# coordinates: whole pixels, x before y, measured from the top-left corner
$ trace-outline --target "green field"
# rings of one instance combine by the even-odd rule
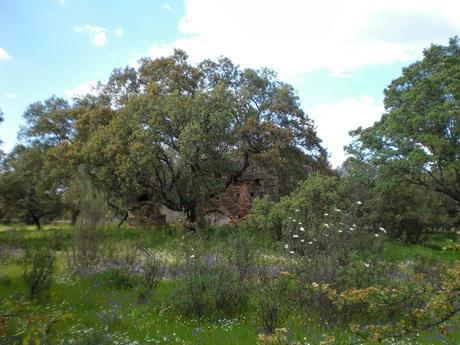
[[[78,274],[70,272],[68,263],[72,244],[72,229],[68,225],[48,226],[41,231],[21,225],[3,226],[0,231],[0,244],[2,252],[0,268],[0,297],[3,304],[1,312],[5,312],[6,305],[10,303],[22,306],[24,315],[59,315],[53,337],[38,336],[45,343],[55,341],[62,344],[256,344],[258,335],[263,332],[257,316],[255,301],[259,290],[250,291],[247,305],[230,317],[219,312],[204,316],[182,315],[175,306],[176,286],[181,273],[166,275],[155,289],[145,298],[140,298],[144,290],[142,280],[136,273],[121,277],[116,274],[118,267],[128,264],[132,266],[142,259],[142,253],[136,250],[139,244],[161,256],[169,270],[180,269],[184,256],[184,245],[199,253],[219,253],[230,245],[230,240],[239,229],[207,229],[195,234],[189,234],[175,228],[151,229],[108,228],[104,230],[104,259],[97,270]],[[359,340],[352,336],[347,327],[338,323],[328,323],[293,305],[286,305],[280,325],[288,330],[288,338],[301,344],[319,344],[332,334],[335,339],[333,344],[349,344]],[[28,302],[27,291],[23,276],[22,256],[32,241],[34,246],[52,245],[57,252],[57,262],[49,297],[43,301]],[[387,261],[402,265],[411,260],[420,260],[434,264],[441,262],[451,264],[460,258],[459,252],[441,250],[450,235],[429,235],[428,245],[409,245],[387,240],[385,244],[384,254]],[[262,234],[253,234],[257,262],[274,264],[289,261],[280,245]],[[410,340],[402,339],[387,343],[426,344],[460,344],[460,335],[457,325],[454,331],[445,336],[435,330],[429,330]],[[0,336],[0,344],[17,343],[27,331],[27,327],[18,320],[10,319],[8,323],[9,331]],[[459,318],[449,321],[452,326]]]

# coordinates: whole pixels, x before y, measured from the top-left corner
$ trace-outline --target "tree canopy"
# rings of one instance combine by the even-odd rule
[[[238,179],[252,165],[267,166],[277,170],[284,179],[283,185],[286,193],[311,170],[327,169],[327,154],[316,134],[314,124],[302,110],[293,87],[278,80],[275,73],[269,70],[241,69],[225,57],[216,61],[206,60],[196,65],[189,64],[186,53],[177,49],[172,56],[155,59],[141,59],[139,68],[115,69],[106,84],[99,84],[96,96],[88,95],[74,100],[73,104],[56,97],[30,105],[24,115],[27,123],[20,134],[31,143],[49,146],[47,156],[53,161],[67,162],[60,170],[62,181],[70,181],[79,166],[83,166],[96,185],[105,191],[111,204],[125,209],[134,202],[152,200],[179,211],[184,211],[192,222],[196,221],[199,211],[209,205],[212,198]]]
[[[384,103],[386,111],[378,122],[366,129],[360,128],[350,133],[354,136],[354,143],[348,147],[348,151],[361,159],[371,162],[394,179],[422,186],[445,195],[460,203],[460,43],[458,38],[452,38],[448,46],[433,45],[424,51],[424,59],[403,69],[402,75],[391,83],[385,91]]]

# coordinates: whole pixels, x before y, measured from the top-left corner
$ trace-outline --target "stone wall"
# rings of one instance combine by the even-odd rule
[[[273,201],[278,201],[278,178],[274,172],[266,169],[262,169],[258,167],[250,167],[239,179],[236,183],[232,185],[223,193],[212,200],[212,207],[205,211],[205,217],[208,223],[214,225],[236,224],[240,222],[249,212],[256,197],[262,197],[266,196]],[[132,226],[151,226],[177,223],[186,219],[183,213],[171,210],[163,205],[156,204],[152,202],[147,201],[139,203],[129,211],[128,224]]]

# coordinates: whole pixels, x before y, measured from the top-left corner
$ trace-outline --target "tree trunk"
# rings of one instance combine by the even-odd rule
[[[123,215],[123,216],[118,224],[118,228],[120,228],[123,223],[128,219],[128,212],[126,211],[122,211],[124,212]]]
[[[80,212],[80,210],[78,209],[72,209],[71,214],[71,225],[74,226],[76,224],[77,218]]]
[[[41,230],[42,229],[40,221],[40,217],[34,216],[32,216],[34,224],[36,225],[37,229],[37,230]]]

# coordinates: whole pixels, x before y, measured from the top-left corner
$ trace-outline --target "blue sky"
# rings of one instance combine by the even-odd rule
[[[330,152],[333,165],[339,165],[344,159],[342,148],[350,140],[346,132],[359,126],[370,126],[383,112],[382,100],[384,88],[401,73],[401,68],[421,58],[423,49],[432,43],[447,44],[448,38],[460,33],[460,6],[457,1],[445,0],[325,0],[321,1],[293,0],[274,1],[270,0],[138,0],[134,1],[80,0],[0,0],[0,108],[5,112],[5,121],[0,126],[0,138],[3,142],[2,149],[7,152],[14,146],[24,111],[28,104],[45,99],[54,94],[68,98],[86,91],[98,80],[105,81],[113,68],[136,64],[138,57],[168,55],[175,46],[186,50],[193,61],[224,55],[245,67],[270,67],[278,72],[281,79],[293,84],[297,90],[304,109],[316,122],[319,135]]]

